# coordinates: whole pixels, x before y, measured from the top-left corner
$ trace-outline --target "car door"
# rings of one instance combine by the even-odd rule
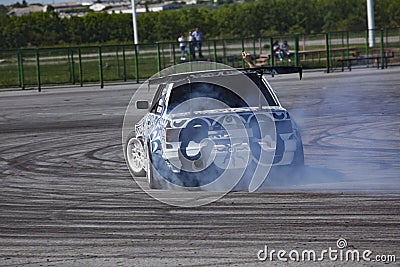
[[[151,106],[150,111],[146,117],[145,123],[146,127],[145,126],[146,131],[145,135],[147,136],[151,151],[153,154],[157,151],[161,151],[162,145],[165,141],[164,139],[165,125],[165,121],[163,115],[166,110],[166,99],[168,91],[168,84],[160,84],[160,86]]]

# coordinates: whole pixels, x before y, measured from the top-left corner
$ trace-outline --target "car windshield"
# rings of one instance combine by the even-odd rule
[[[219,101],[190,101],[190,110],[194,110],[199,111],[217,109],[225,107],[236,108],[254,106],[258,106],[260,96],[257,94],[261,91],[265,99],[263,102],[267,101],[268,105],[273,106],[277,105],[273,98],[270,94],[268,90],[262,82],[259,77],[255,76],[254,77],[248,76],[257,86],[256,91],[246,90],[240,93],[241,96],[231,90],[220,85],[206,82],[196,82],[183,84],[173,88],[170,94],[167,112],[168,114],[176,107],[184,102],[198,98],[204,98],[200,100],[207,98],[211,98]]]
[[[221,101],[224,104],[232,108],[247,107],[247,105],[245,101],[235,93],[232,91],[219,85],[209,83],[201,82],[193,82],[195,83],[185,84],[181,85],[174,88],[173,89],[170,95],[168,107],[168,113],[180,104],[198,98],[210,98]],[[198,111],[205,110],[216,109],[221,108],[221,105],[218,105],[216,101],[191,101],[190,109]]]

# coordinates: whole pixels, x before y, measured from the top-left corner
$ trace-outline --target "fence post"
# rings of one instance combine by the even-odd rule
[[[295,66],[298,67],[299,65],[299,54],[298,56],[299,52],[299,38],[296,34],[295,39],[295,48],[294,46],[295,50]]]
[[[73,49],[69,49],[71,48],[67,49],[72,53],[70,53],[71,59],[71,80],[73,85],[75,85],[75,75],[74,56]]]
[[[102,55],[102,50],[101,46],[98,47],[99,65],[99,73],[100,83],[100,87],[102,88],[104,87],[103,72]]]
[[[173,42],[170,44],[172,47],[172,58],[173,60],[172,59],[173,65],[176,65],[175,49],[175,44]]]
[[[117,44],[116,48],[116,52],[117,66],[117,76],[119,80],[120,77],[120,70],[119,55],[119,47]]]
[[[253,37],[253,56],[256,57],[256,37]]]
[[[17,53],[18,72],[19,85],[23,90],[25,89],[24,78],[23,60],[21,51],[19,49]]]
[[[161,44],[161,54],[160,52],[161,58],[160,56],[161,62],[161,68],[160,72],[163,68],[164,70],[166,66],[165,63],[166,65],[165,60],[166,62],[165,58],[164,45]]]
[[[138,44],[134,44],[135,56],[135,62],[136,82],[139,83],[139,70],[138,55]]]
[[[40,69],[40,64],[39,53],[39,49],[36,49],[36,68],[37,76],[38,88],[38,92],[41,92],[41,86]]]
[[[161,70],[161,60],[160,49],[160,45],[161,44],[157,43],[157,69],[159,73]]]
[[[80,86],[83,87],[83,75],[82,62],[81,49],[79,46],[78,50],[78,54],[79,66],[79,72],[80,82]]]
[[[224,40],[222,40],[223,50],[223,57],[222,62],[225,64],[229,63],[227,62],[226,49],[226,41]]]
[[[367,59],[369,56],[369,30],[366,30],[365,33],[365,41],[366,39],[365,46],[365,52]],[[369,67],[369,60],[367,60],[367,67]]]
[[[329,36],[329,32],[326,32],[325,36],[326,42],[326,59],[327,73],[330,73],[330,51]]]
[[[213,47],[214,45],[213,49],[214,51],[213,50],[214,61],[217,62],[217,41],[215,40],[213,40]]]
[[[207,49],[208,53],[208,58],[211,58],[211,53],[210,42],[208,39],[207,44],[208,51]]]
[[[274,66],[275,57],[273,47],[273,37],[270,37],[270,65],[273,66]]]
[[[349,39],[350,41],[349,36],[349,31],[346,31],[346,40],[347,46],[346,44],[347,52],[347,59],[351,58],[350,57],[350,48]]]
[[[127,79],[126,74],[126,59],[125,50],[125,46],[122,46],[123,63],[123,75],[124,81],[125,83]]]
[[[382,28],[380,31],[380,49],[381,65],[381,69],[384,69],[385,67],[385,59],[384,42],[384,32]]]

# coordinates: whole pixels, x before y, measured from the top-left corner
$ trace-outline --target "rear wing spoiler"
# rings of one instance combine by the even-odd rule
[[[264,67],[250,68],[240,69],[238,70],[244,73],[257,73],[261,75],[265,74],[270,75],[273,77],[278,74],[286,74],[299,73],[299,78],[301,81],[302,77],[302,68],[300,67],[280,66],[276,66],[272,67]]]
[[[162,77],[153,77],[148,80],[149,85],[156,84],[174,82],[190,79],[203,78],[210,78],[214,76],[229,75],[236,75],[240,72],[245,73],[243,74],[250,73],[256,73],[260,75],[267,74],[272,76],[282,74],[299,73],[300,79],[301,81],[302,77],[302,68],[300,67],[279,66],[277,67],[260,67],[256,68],[234,69],[225,69],[209,70],[193,72],[180,73],[172,74]]]

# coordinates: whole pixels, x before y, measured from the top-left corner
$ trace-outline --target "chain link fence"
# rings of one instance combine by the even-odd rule
[[[296,35],[216,40],[206,40],[202,42],[202,58],[199,57],[198,46],[194,44],[194,54],[190,52],[189,45],[187,43],[185,58],[182,58],[178,42],[162,42],[151,44],[49,48],[6,50],[0,51],[0,88],[36,88],[40,91],[43,86],[66,85],[84,86],[86,84],[99,84],[102,88],[106,82],[139,82],[144,80],[163,69],[173,65],[188,61],[203,60],[219,62],[237,68],[245,67],[240,52],[245,50],[250,52],[258,66],[272,66],[276,65],[301,66],[306,69],[324,68],[328,72],[351,70],[355,68],[383,68],[400,64],[399,52],[400,48],[400,28],[378,30],[357,32],[335,32],[307,35]],[[289,54],[281,54],[273,49],[276,41],[281,45],[286,40],[289,46]]]

